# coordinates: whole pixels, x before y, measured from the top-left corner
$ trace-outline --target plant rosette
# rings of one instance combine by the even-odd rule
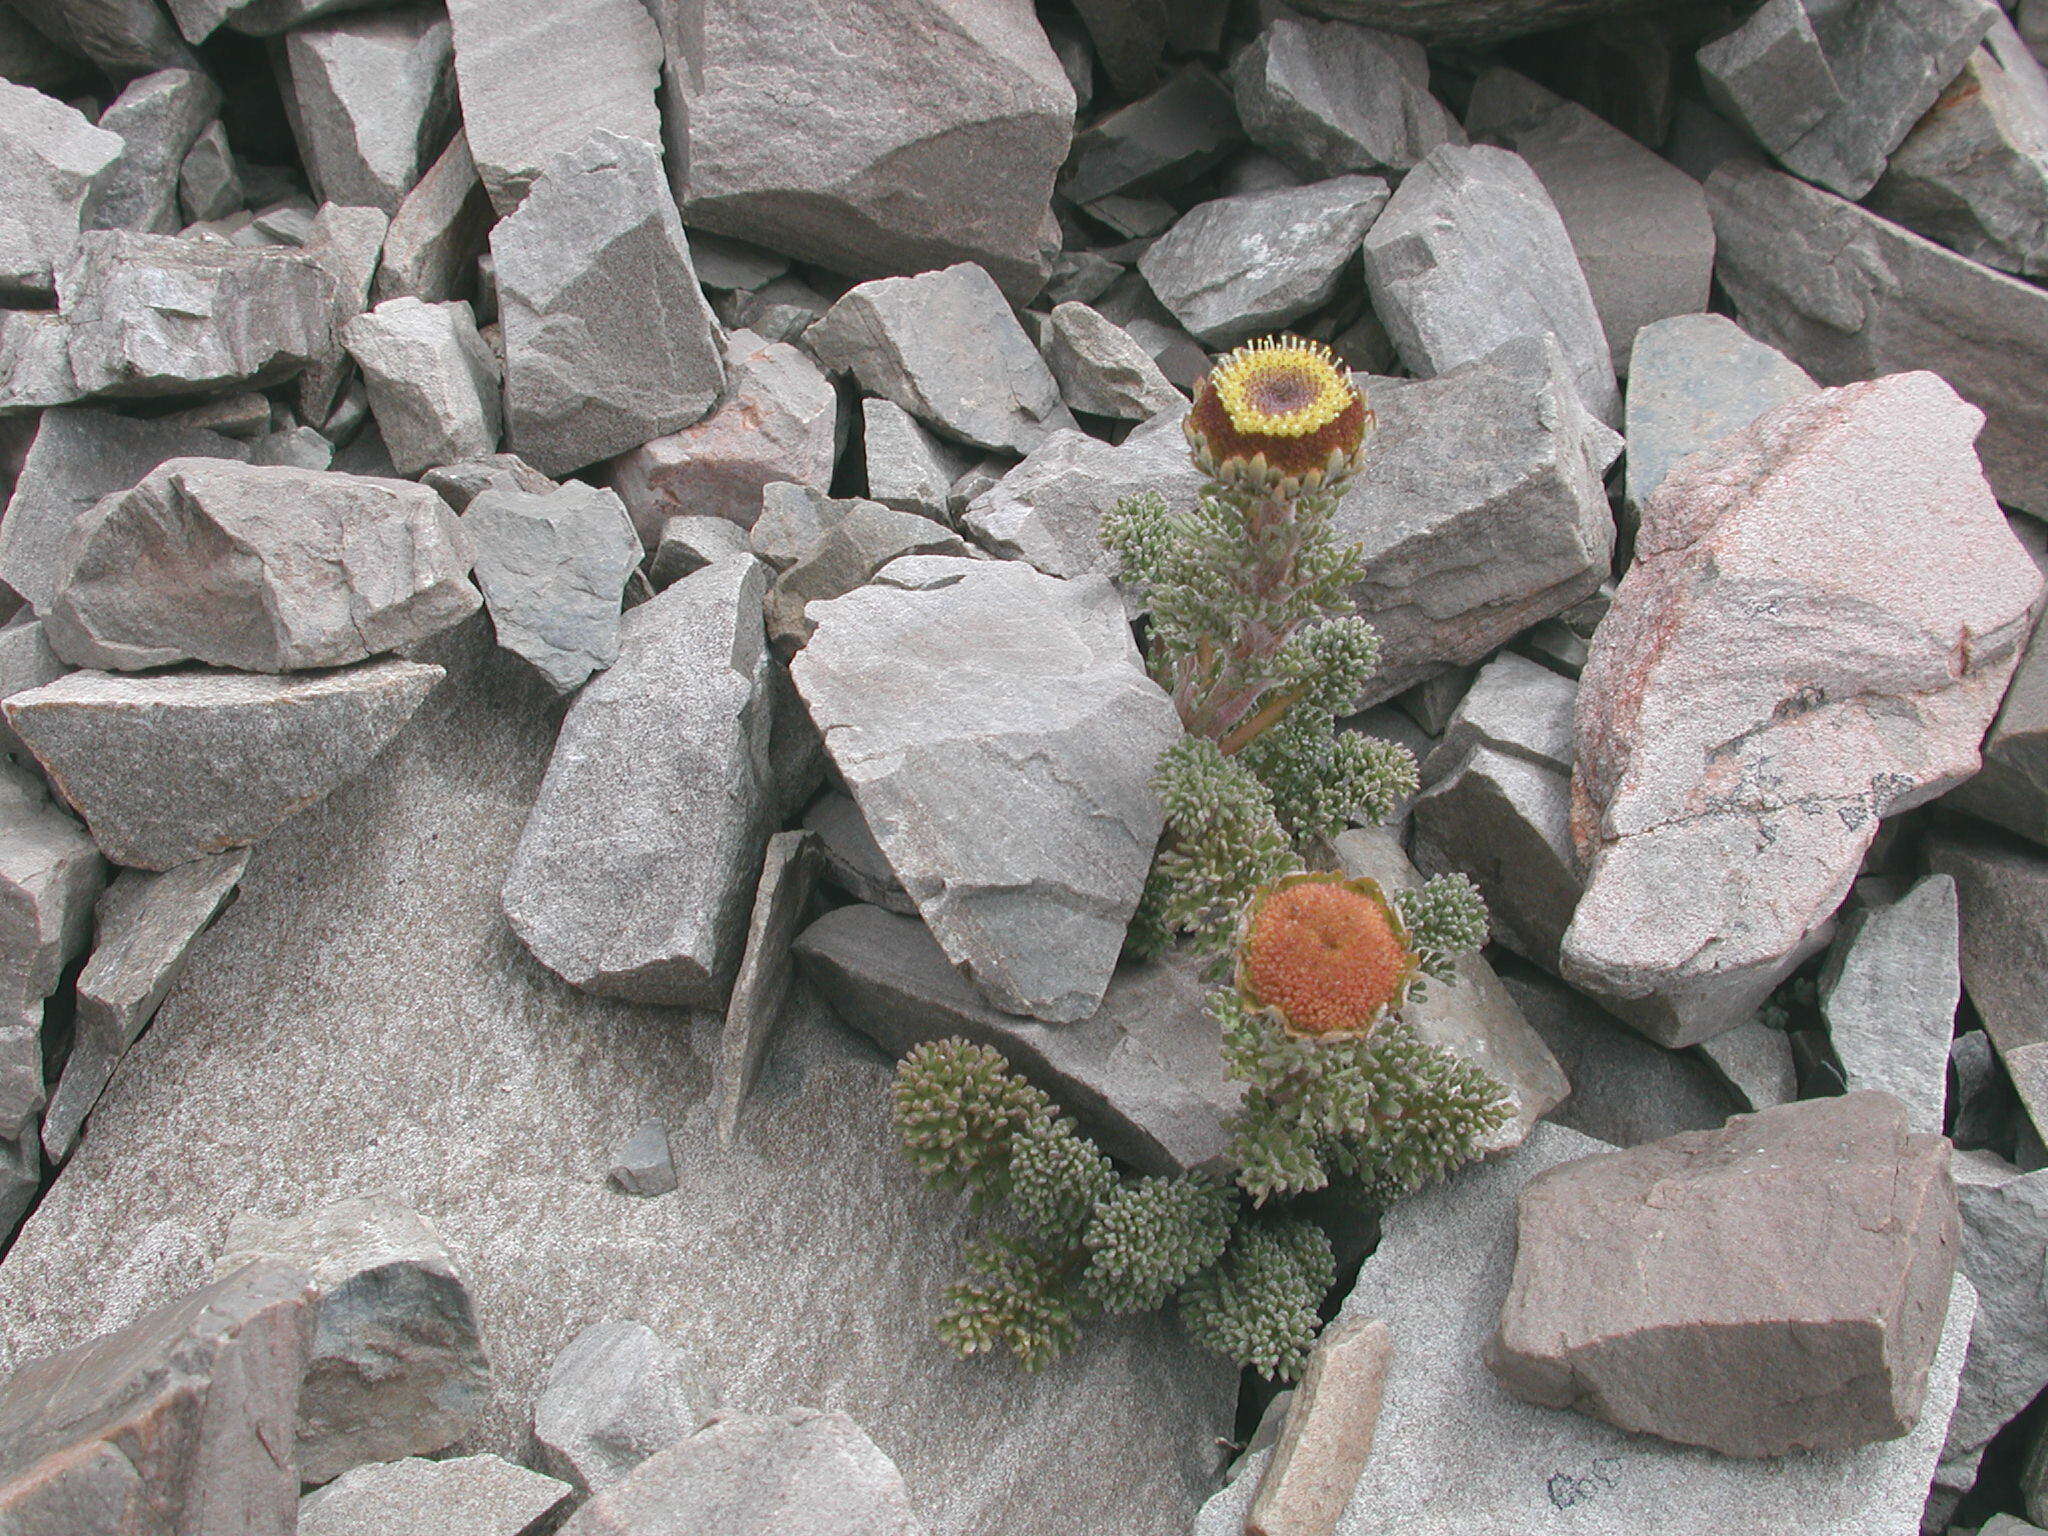
[[[1319,1040],[1364,1039],[1400,1010],[1422,972],[1422,962],[1403,916],[1374,879],[1307,871],[1283,877],[1258,891],[1241,918],[1234,984],[1242,1004],[1294,1038]]]

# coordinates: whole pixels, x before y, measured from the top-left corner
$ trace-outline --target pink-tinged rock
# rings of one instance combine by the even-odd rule
[[[2044,581],[2001,515],[1972,446],[1984,416],[1933,373],[1912,371],[1794,399],[1674,467],[1644,508],[1636,558],[1593,642],[1577,701],[1572,834],[1589,881],[1561,948],[1564,974],[1662,1044],[1686,1046],[1736,1026],[1821,939],[1883,817],[1935,798],[1978,770],[1980,743],[2011,677]]]
[[[625,503],[648,549],[655,547],[669,518],[684,515],[721,517],[750,528],[761,512],[763,486],[785,480],[828,490],[838,442],[838,396],[821,369],[796,347],[737,329],[727,339],[728,388],[714,412],[699,423],[634,448],[610,463],[605,479]]]

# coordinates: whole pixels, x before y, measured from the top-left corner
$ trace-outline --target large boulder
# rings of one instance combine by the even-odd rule
[[[1564,973],[1666,1045],[1691,1044],[1740,1023],[1812,948],[1847,892],[1882,817],[1936,797],[1977,770],[1979,744],[2020,655],[2043,580],[2002,517],[1971,446],[1983,417],[1933,374],[1913,372],[1797,398],[1674,467],[1643,511],[1635,560],[1595,637],[1578,698],[1572,827],[1589,882],[1562,947]]]

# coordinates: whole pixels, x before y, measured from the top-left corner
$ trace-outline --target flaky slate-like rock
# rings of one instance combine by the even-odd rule
[[[497,448],[501,424],[499,367],[478,331],[468,302],[429,304],[413,298],[397,298],[349,320],[342,331],[349,354],[362,370],[373,414],[396,469],[412,477],[428,469],[490,454]]]
[[[186,671],[138,678],[85,670],[5,700],[7,719],[115,863],[156,870],[256,842],[366,767],[406,724],[441,674],[434,666],[390,659],[307,678]]]
[[[687,243],[653,145],[600,131],[553,158],[517,210],[493,227],[491,238],[504,339],[507,429],[511,447],[544,472],[558,477],[701,419],[715,404],[726,377],[710,310],[692,269]],[[637,12],[635,0],[616,0]]]
[[[751,558],[733,558],[702,569],[625,615],[618,662],[580,694],[563,721],[560,740],[505,881],[505,915],[536,958],[572,984],[608,996],[680,1006],[717,1007],[738,961],[752,890],[768,830],[771,659],[760,624],[767,572]]]
[[[393,214],[374,278],[373,298],[379,303],[404,296],[431,303],[471,297],[474,261],[486,247],[494,215],[463,131],[458,127],[445,149],[421,175]]]
[[[575,154],[595,132],[651,144],[659,143],[660,126],[654,98],[662,57],[661,39],[645,7],[632,0],[593,0],[567,7],[547,0],[455,0],[448,6],[464,127],[470,152],[500,217],[513,212],[554,158]]]
[[[1440,144],[1465,142],[1457,120],[1429,93],[1428,63],[1422,46],[1412,39],[1340,22],[1316,22],[1282,14],[1237,56],[1230,71],[1238,114],[1252,140],[1309,177],[1324,177],[1382,169],[1407,170]]]
[[[811,912],[818,875],[824,862],[816,833],[800,828],[775,833],[769,838],[749,920],[746,945],[725,1016],[715,1074],[721,1140],[732,1142],[746,1097],[753,1090],[787,1012],[788,993],[793,977],[792,944]]]
[[[337,402],[353,377],[344,342],[344,327],[370,306],[370,290],[391,220],[381,209],[327,204],[315,212],[301,250],[330,275],[333,285],[331,346],[298,378],[299,414],[303,421],[318,421],[338,440],[355,433]]]
[[[481,600],[464,577],[470,559],[466,539],[448,504],[428,488],[388,479],[180,457],[162,464],[132,490],[103,500],[77,522],[45,621],[52,650],[74,664],[133,671],[189,659],[253,672],[342,666],[441,632],[476,610]]]
[[[1690,1044],[1742,1021],[1802,957],[1846,893],[1882,817],[1931,799],[1977,770],[1979,743],[2015,666],[2043,580],[2000,515],[1971,447],[1982,417],[1934,375],[1913,372],[1796,399],[1678,465],[1643,511],[1636,558],[1595,638],[1579,694],[1572,829],[1590,878],[1562,950],[1564,971],[1665,1044]]]
[[[1905,1104],[1911,1130],[1938,1134],[1943,1130],[1949,1057],[1961,987],[1958,955],[1959,923],[1955,880],[1947,874],[1929,875],[1894,903],[1860,911],[1844,923],[1819,982],[1820,1009],[1849,1089],[1886,1091]]]
[[[374,208],[393,215],[446,143],[457,116],[452,33],[446,11],[437,4],[412,4],[347,15],[291,30],[284,39],[289,113],[316,201]]]
[[[1574,23],[1651,8],[1658,0],[1305,0],[1299,9],[1314,15],[1350,20],[1435,42],[1480,44],[1498,42],[1530,33],[1568,26]]]
[[[1938,373],[1987,417],[1978,445],[1986,475],[2001,501],[2037,515],[2048,515],[2048,400],[2036,385],[2048,362],[2048,292],[1965,258],[1839,198],[1754,162],[1724,163],[1706,183],[1718,244],[1717,276],[1733,300],[1746,330],[1779,348],[1823,384],[1842,384],[1890,372],[1923,368]]]
[[[1157,756],[1181,734],[1170,700],[1145,673],[1114,585],[1099,575],[1064,582],[1017,564],[914,555],[883,570],[874,584],[808,610],[817,630],[791,670],[837,768],[942,949],[998,1007],[1059,1023],[1094,1013],[1115,965],[1163,820],[1149,781]]]
[[[0,290],[15,296],[46,296],[54,292],[54,275],[69,263],[78,244],[82,209],[94,183],[121,155],[122,141],[113,133],[97,128],[74,108],[28,86],[0,78],[0,199],[9,211],[4,228],[0,228]]]
[[[216,1271],[225,1276],[256,1260],[287,1264],[312,1276],[318,1294],[317,1320],[298,1403],[296,1464],[303,1482],[325,1482],[357,1465],[442,1450],[464,1433],[489,1397],[490,1372],[471,1298],[453,1254],[435,1226],[397,1198],[383,1194],[344,1199],[284,1220],[245,1215],[231,1223]]]
[[[622,594],[641,557],[641,545],[623,505],[613,491],[574,482],[540,495],[511,490],[486,490],[471,501],[462,525],[475,550],[475,573],[500,644],[529,661],[562,693],[573,691],[594,672],[610,666],[619,655]]]
[[[163,68],[193,65],[194,55],[184,45],[162,8],[150,0],[16,0],[13,8],[66,52],[86,57],[116,77],[123,79]]]
[[[1620,404],[1607,339],[1565,224],[1536,173],[1518,155],[1494,147],[1445,145],[1431,152],[1404,180],[1363,240],[1364,271],[1374,309],[1410,371],[1429,378],[1488,355],[1510,340],[1555,334],[1580,395],[1590,413],[1611,425],[1619,422]]]
[[[184,221],[188,224],[229,218],[242,210],[246,194],[224,125],[217,119],[203,129],[181,162],[178,180],[179,207]]]
[[[1532,1403],[1582,1411],[1626,1429],[1747,1458],[1844,1449],[1905,1435],[1918,1422],[1943,1328],[1962,1238],[1944,1136],[1909,1130],[1903,1105],[1886,1093],[1850,1093],[1737,1117],[1727,1126],[1568,1164],[1535,1178],[1519,1196],[1515,1272],[1486,1362],[1510,1391]]]
[[[1198,204],[1147,249],[1138,267],[1157,297],[1192,334],[1213,347],[1224,348],[1283,327],[1327,303],[1366,232],[1388,202],[1388,185],[1379,177],[1342,176],[1297,187],[1225,197]]]
[[[1928,844],[1930,868],[1955,878],[1960,909],[1960,959],[1963,984],[2035,1128],[2048,1124],[2048,997],[2048,857],[1977,830],[1957,826]]]
[[[1392,1355],[1386,1321],[1353,1317],[1326,1328],[1317,1339],[1273,1442],[1273,1453],[1262,1474],[1244,1529],[1253,1536],[1327,1536],[1337,1523],[1369,1458]]]
[[[297,1536],[466,1536],[522,1536],[573,1494],[567,1484],[487,1453],[435,1461],[411,1458],[357,1467],[300,1501]]]
[[[579,1489],[590,1492],[617,1483],[650,1456],[682,1440],[698,1428],[708,1413],[710,1397],[685,1358],[644,1323],[612,1320],[585,1328],[554,1359],[534,1409],[533,1427],[542,1466]]]
[[[981,264],[1009,296],[1021,302],[1037,290],[1059,243],[1048,200],[1072,133],[1076,97],[1027,0],[888,0],[841,13],[799,0],[662,0],[657,8],[669,46],[669,169],[686,222],[863,279],[969,262]]]
[[[85,204],[84,228],[170,234],[180,229],[179,183],[184,158],[222,107],[222,93],[209,77],[195,69],[171,67],[132,81],[100,116],[100,127],[121,137],[125,146],[116,164],[96,177]]]
[[[1028,453],[1056,429],[1075,425],[1052,375],[989,273],[974,264],[963,263],[937,271],[863,283],[848,291],[805,336],[805,345],[834,372],[852,372],[865,390],[882,396],[949,436],[981,448]]]

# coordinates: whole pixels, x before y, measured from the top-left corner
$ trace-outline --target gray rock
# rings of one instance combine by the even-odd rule
[[[559,743],[506,877],[502,899],[513,929],[541,962],[571,984],[600,994],[674,1006],[718,1007],[740,954],[750,899],[768,832],[770,680],[774,665],[760,627],[766,572],[752,560],[735,557],[698,571],[625,615],[618,663],[582,691],[563,720]]]
[[[264,466],[278,466],[318,471],[331,468],[335,451],[331,441],[310,427],[298,426],[285,431],[265,434],[251,444],[250,463]]]
[[[298,1407],[296,1467],[303,1482],[323,1483],[356,1466],[445,1449],[463,1435],[490,1396],[490,1372],[468,1287],[445,1240],[431,1222],[390,1194],[340,1199],[294,1218],[238,1217],[230,1223],[216,1273],[226,1276],[256,1261],[276,1261],[310,1274],[318,1294],[318,1316]]]
[[[1504,651],[1485,664],[1459,692],[1457,703],[1437,733],[1437,744],[1422,761],[1421,775],[1425,785],[1437,782],[1473,747],[1482,745],[1567,776],[1573,763],[1573,723],[1577,689],[1571,680],[1513,653]]]
[[[822,858],[816,833],[801,829],[775,833],[768,841],[749,924],[745,950],[726,1013],[715,1074],[721,1141],[732,1143],[744,1101],[755,1086],[773,1040],[786,1015],[786,1003],[793,972],[791,954],[795,936],[808,919]]]
[[[646,1121],[633,1132],[614,1157],[608,1176],[612,1185],[626,1194],[642,1197],[656,1197],[673,1192],[679,1185],[667,1128],[659,1118]]]
[[[1960,957],[1963,984],[2036,1130],[2048,1123],[2048,994],[2043,994],[2048,968],[2043,935],[2048,933],[2048,858],[1976,832],[1955,827],[1928,844],[1929,867],[1955,878],[1960,908]]]
[[[468,302],[428,304],[412,297],[390,300],[348,321],[342,333],[351,358],[361,367],[378,426],[398,472],[410,478],[428,469],[490,454],[497,448],[501,423],[499,368],[494,356],[479,334]]]
[[[288,91],[286,102],[313,194],[318,201],[396,213],[425,170],[442,151],[456,122],[453,37],[447,13],[440,5],[420,3],[350,15],[290,30],[283,43]]]
[[[1984,766],[1978,774],[1945,797],[1944,803],[2021,834],[2036,844],[2048,844],[2048,758],[2042,750],[2048,743],[2048,637],[2048,631],[2039,620],[1984,745]],[[2048,531],[2029,517],[2013,516],[2008,523],[2038,565],[2048,568]],[[0,549],[4,549],[6,524],[0,522]]]
[[[1152,245],[1139,260],[1139,270],[1166,308],[1195,336],[1214,347],[1227,347],[1287,325],[1325,304],[1335,293],[1339,278],[1390,197],[1385,180],[1375,177],[1343,176],[1294,188],[1220,198],[1195,206]]]
[[[862,401],[864,455],[869,496],[883,505],[940,521],[950,521],[950,488],[971,466],[969,453],[936,437],[898,404],[873,396]]]
[[[669,167],[685,222],[862,279],[922,271],[965,261],[979,264],[1019,303],[1038,291],[1059,242],[1048,203],[1054,177],[1067,155],[1075,107],[1074,92],[1027,0],[890,0],[849,12],[822,11],[805,0],[717,0],[698,6],[663,0],[657,9],[668,41]]]
[[[41,1137],[44,1154],[54,1163],[68,1157],[85,1121],[129,1047],[144,1030],[183,969],[193,943],[232,899],[249,859],[246,850],[240,849],[179,865],[160,874],[127,869],[119,873],[95,905],[93,953],[77,981],[77,1005],[71,1049],[42,1120]]]
[[[1562,612],[1595,592],[1610,572],[1615,528],[1601,477],[1620,451],[1621,439],[1587,412],[1576,397],[1566,358],[1551,339],[1533,338],[1510,343],[1483,360],[1425,380],[1362,379],[1379,424],[1369,444],[1370,468],[1342,498],[1334,518],[1337,536],[1363,545],[1366,574],[1353,590],[1359,609],[1382,637],[1382,665],[1359,702],[1364,705],[1400,692],[1444,666],[1474,663],[1539,620]]]
[[[46,297],[54,292],[55,273],[68,265],[78,245],[82,212],[94,183],[121,155],[123,144],[116,134],[97,128],[75,109],[28,86],[0,78],[0,196],[10,211],[6,227],[0,234],[0,290],[14,297]]]
[[[762,511],[747,533],[747,543],[752,552],[777,572],[790,568],[822,537],[826,529],[860,503],[855,498],[831,498],[816,488],[779,482],[764,487]]]
[[[1099,575],[1063,582],[1018,564],[913,556],[884,569],[877,583],[808,610],[817,630],[793,666],[793,676],[843,779],[942,949],[997,1006],[1058,1023],[1094,1013],[1113,970],[1163,822],[1149,779],[1158,755],[1181,734],[1169,699],[1145,672],[1115,587]]]
[[[1178,406],[1184,400],[1141,346],[1127,333],[1084,304],[1070,301],[1056,305],[1047,318],[1041,349],[1068,406],[1076,411],[1131,421],[1145,421],[1162,410]]]
[[[1585,408],[1609,426],[1620,422],[1620,402],[1605,334],[1566,226],[1536,173],[1516,154],[1492,147],[1444,145],[1433,151],[1408,175],[1364,238],[1363,263],[1372,305],[1409,370],[1427,379],[1484,357],[1511,340],[1555,334]]]
[[[338,401],[353,375],[343,343],[343,330],[350,321],[369,307],[371,286],[390,221],[380,209],[348,207],[328,203],[315,213],[303,251],[328,272],[334,283],[333,340],[327,351],[299,377],[299,415],[303,421],[321,423],[336,442],[352,435],[336,418]]]
[[[56,654],[78,665],[134,670],[190,659],[254,672],[341,666],[439,633],[476,610],[481,601],[464,576],[469,560],[467,541],[450,508],[430,489],[393,480],[193,458],[167,460],[128,492],[105,498],[77,521],[46,619],[46,635]]]
[[[437,667],[390,659],[302,679],[194,672],[138,677],[82,671],[5,700],[7,719],[112,860],[135,868],[162,869],[256,842],[363,770],[404,727],[441,674]]]
[[[72,403],[83,396],[71,369],[69,354],[69,329],[60,315],[44,311],[0,310],[0,418]]]
[[[1469,1536],[1473,1531],[1532,1532],[1568,1524],[1576,1536],[1726,1536],[1733,1532],[1800,1532],[1802,1536],[1867,1536],[1916,1530],[1968,1340],[1974,1299],[1966,1279],[1957,1281],[1918,1425],[1901,1440],[1858,1449],[1766,1460],[1738,1459],[1627,1434],[1579,1414],[1563,1413],[1517,1401],[1484,1369],[1479,1352],[1498,1322],[1514,1262],[1513,1212],[1517,1192],[1539,1172],[1608,1149],[1561,1127],[1543,1126],[1512,1159],[1469,1166],[1444,1184],[1395,1205],[1383,1218],[1383,1236],[1338,1319],[1385,1319],[1394,1355],[1371,1457],[1336,1536],[1370,1536],[1397,1529],[1405,1536]],[[1194,1536],[1237,1536],[1255,1485],[1249,1473],[1216,1495],[1195,1525]]]
[[[542,0],[455,0],[449,6],[463,121],[470,152],[499,216],[510,215],[554,160],[577,159],[593,135],[615,136],[651,146],[661,141],[654,94],[662,61],[662,41],[646,8],[629,0],[597,0],[568,9]],[[636,187],[628,201],[637,208],[644,199]]]
[[[863,499],[824,502],[831,514],[820,534],[775,579],[766,602],[767,634],[780,653],[788,654],[807,642],[817,627],[808,607],[845,595],[866,584],[881,569],[897,558],[913,555],[969,557],[968,546],[945,525]]]
[[[788,273],[792,264],[789,258],[742,241],[729,239],[711,233],[692,230],[689,236],[701,283],[709,290],[754,291]]]
[[[799,342],[803,332],[829,309],[834,300],[796,276],[785,276],[772,281],[759,290],[722,296],[725,308],[719,313],[731,328],[749,330],[769,341]]]
[[[129,490],[167,460],[200,457],[247,461],[250,447],[218,434],[165,420],[135,420],[93,406],[52,409],[42,414],[0,527],[0,578],[40,612],[48,612],[65,569],[65,550],[73,528],[102,498]]]
[[[1407,170],[1441,144],[1465,142],[1457,120],[1429,93],[1429,68],[1422,45],[1412,39],[1340,22],[1314,22],[1282,13],[1233,61],[1231,77],[1238,114],[1250,138],[1308,177],[1326,177],[1380,169]]]
[[[1128,269],[1124,266],[1093,251],[1063,251],[1053,262],[1049,278],[1040,298],[1055,305],[1065,302],[1093,303]],[[1227,191],[1264,190],[1256,187],[1231,186]]]
[[[856,801],[843,791],[833,790],[822,795],[804,812],[803,826],[817,834],[826,879],[856,899],[914,919],[918,912],[867,826]]]
[[[1213,985],[1203,977],[1201,959],[1180,953],[1118,968],[1097,1011],[1084,1020],[1052,1026],[995,1009],[957,972],[921,922],[872,906],[855,904],[829,911],[798,936],[794,951],[803,975],[844,1021],[896,1056],[923,1042],[957,1035],[999,1049],[1014,1066],[1061,1102],[1110,1154],[1147,1173],[1168,1174],[1226,1166],[1226,1118],[1237,1108],[1242,1090],[1224,1076],[1219,1030],[1208,1007]]]
[[[559,692],[570,693],[619,657],[622,597],[642,555],[639,541],[619,497],[607,490],[572,481],[547,494],[488,489],[471,501],[462,523],[475,548],[475,572],[500,645],[529,661]]]
[[[798,348],[737,329],[725,338],[726,390],[713,411],[694,425],[636,446],[606,467],[605,480],[624,502],[643,541],[652,549],[669,519],[681,515],[724,517],[745,529],[760,515],[762,487],[781,480],[828,490],[837,454],[838,400],[832,385],[815,363]]]
[[[1839,198],[1754,163],[1730,162],[1715,172],[1707,188],[1718,240],[1717,275],[1735,303],[1745,329],[1782,350],[1825,385],[1922,367],[1938,373],[1987,416],[1976,448],[2000,501],[2038,515],[2048,515],[2048,404],[2033,383],[2048,362],[2048,296],[2039,288],[1968,260]]]
[[[1514,1274],[1485,1363],[1513,1394],[1539,1406],[1575,1409],[1619,1427],[1744,1458],[1852,1448],[1906,1436],[1920,1420],[1956,1273],[1961,1230],[1944,1136],[1908,1130],[1903,1106],[1888,1094],[1855,1092],[1736,1117],[1724,1129],[1697,1132],[1552,1168],[1531,1181],[1519,1195]]]
[[[209,77],[193,69],[171,67],[132,81],[100,117],[100,127],[121,137],[124,147],[117,163],[96,177],[85,204],[83,223],[86,229],[172,234],[180,228],[179,182],[184,159],[222,106],[221,92]]]
[[[749,551],[748,530],[721,516],[672,516],[663,523],[657,544],[647,564],[648,579],[654,591],[664,590],[679,579],[721,559]]]
[[[725,382],[725,367],[656,150],[649,144],[600,131],[554,158],[519,208],[495,226],[491,236],[504,334],[507,425],[512,447],[545,473],[563,475],[699,420],[713,407]],[[640,15],[634,0],[606,0],[605,16],[614,4]]]
[[[12,8],[67,53],[85,57],[119,79],[172,66],[190,66],[195,60],[159,6],[147,0],[17,0]]]
[[[12,1143],[0,1140],[0,1229],[11,1236],[34,1204],[41,1191],[42,1166],[37,1138],[31,1133]]]
[[[81,239],[78,257],[58,278],[60,309],[76,397],[173,395],[265,386],[288,378],[334,350],[332,310],[336,295],[334,280],[315,258],[297,251],[243,248],[215,241],[113,232],[87,232]],[[191,324],[195,312],[211,317],[202,329]]]
[[[641,1463],[627,1478],[592,1497],[562,1529],[562,1536],[634,1536],[661,1531],[718,1531],[723,1536],[769,1536],[798,1531],[836,1536],[926,1536],[926,1527],[912,1514],[909,1496],[896,1465],[847,1414],[795,1407],[778,1414],[720,1414],[688,1438]]]
[[[981,448],[1028,453],[1056,429],[1075,425],[1053,377],[988,272],[964,262],[942,270],[863,283],[848,291],[805,336],[806,345],[833,372],[851,372],[865,390],[890,400],[948,436]]]
[[[1689,1045],[1741,1022],[1818,943],[1886,816],[1935,798],[1977,770],[1981,737],[2012,674],[2042,578],[2005,524],[1971,450],[1981,417],[1933,374],[1911,372],[1793,400],[1674,467],[1644,511],[1634,560],[1597,632],[1578,698],[1572,833],[1589,879],[1561,952],[1564,974],[1665,1044]]]
[[[552,1362],[534,1410],[533,1429],[543,1467],[580,1490],[593,1491],[619,1482],[641,1462],[692,1434],[709,1413],[710,1397],[683,1356],[643,1323],[611,1320],[580,1331]]]
[[[1325,1536],[1335,1528],[1369,1458],[1392,1356],[1386,1322],[1353,1317],[1323,1331],[1303,1368],[1299,1386],[1279,1395],[1291,1399],[1270,1443],[1273,1453],[1262,1473],[1244,1528],[1256,1536]]]
[[[494,213],[460,127],[445,148],[417,180],[393,214],[374,279],[373,297],[379,304],[399,297],[413,297],[431,303],[467,298],[473,286],[473,262],[486,247]]]
[[[234,1531],[240,1536],[290,1536],[295,1528],[299,1482],[287,1449],[313,1320],[306,1274],[286,1266],[262,1263],[203,1287],[120,1330],[18,1369],[0,1392],[0,1518],[22,1532],[99,1530],[126,1536],[150,1531]]]
[[[1229,90],[1204,68],[1190,64],[1148,95],[1102,118],[1074,137],[1062,190],[1069,201],[1086,207],[1111,194],[1139,193],[1182,186],[1198,177],[1243,145],[1243,134]]]
[[[55,680],[73,670],[54,655],[43,638],[43,627],[40,621],[30,620],[0,628],[0,700]],[[31,757],[27,749],[0,717],[0,749],[23,763]]]
[[[1925,878],[1894,904],[1861,910],[1843,924],[1820,980],[1820,1007],[1849,1090],[1874,1089],[1889,1092],[1905,1104],[1911,1129],[1938,1134],[1943,1130],[1949,1054],[1961,988],[1958,954],[1959,922],[1955,880],[1944,873]]]
[[[246,196],[239,171],[224,125],[217,119],[204,128],[180,165],[178,180],[179,207],[184,224],[226,219],[242,210]]]
[[[515,454],[497,453],[430,469],[421,476],[421,483],[437,491],[456,513],[465,512],[477,496],[487,490],[503,490],[532,495],[545,495],[559,488],[559,483],[535,470]]]
[[[1999,12],[1991,0],[1878,0],[1807,7],[1795,0],[1773,0],[1735,31],[1699,50],[1699,66],[1711,101],[1799,176],[1850,198],[1863,198],[1884,174],[1886,160],[1956,76]]]
[[[300,1501],[297,1536],[430,1536],[459,1532],[464,1536],[522,1536],[573,1494],[568,1485],[487,1453],[438,1461],[410,1458],[356,1468]]]
[[[1796,1063],[1788,1033],[1755,1017],[1743,1024],[1690,1048],[1692,1053],[1734,1097],[1740,1110],[1753,1112],[1791,1102],[1799,1098]]]
[[[2025,1174],[1991,1153],[1959,1151],[1952,1160],[1962,1225],[1961,1267],[1978,1291],[1979,1305],[1955,1413],[1950,1422],[1946,1455],[1952,1459],[1979,1451],[2048,1384],[2048,1316],[2042,1306],[2041,1279],[2048,1262],[2048,1171]]]
[[[1714,229],[1698,182],[1590,110],[1508,69],[1489,70],[1475,86],[1465,123],[1473,138],[1518,152],[1541,181],[1568,233],[1607,340],[1614,372],[1626,374],[1636,334],[1649,323],[1705,309],[1708,300],[1714,256]]]
[[[1773,348],[1745,334],[1732,320],[1718,314],[1688,314],[1655,321],[1637,332],[1628,370],[1629,385],[1625,412],[1627,505],[1639,510],[1678,460],[1744,427],[1772,408],[1818,388],[1804,370]]]

